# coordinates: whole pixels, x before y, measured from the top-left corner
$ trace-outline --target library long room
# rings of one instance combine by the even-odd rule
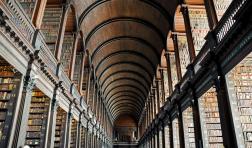
[[[247,0],[0,0],[0,148],[252,148],[252,0]]]

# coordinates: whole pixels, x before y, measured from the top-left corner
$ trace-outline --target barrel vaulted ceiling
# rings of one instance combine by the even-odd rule
[[[83,38],[86,50],[88,51],[97,81],[101,89],[102,95],[109,111],[115,119],[121,115],[129,114],[138,119],[144,107],[145,102],[148,95],[153,78],[156,72],[156,68],[160,62],[161,53],[166,47],[166,42],[168,31],[172,28],[173,22],[173,17],[177,4],[177,0],[76,0],[76,7],[79,18],[79,22],[80,28],[83,32]]]

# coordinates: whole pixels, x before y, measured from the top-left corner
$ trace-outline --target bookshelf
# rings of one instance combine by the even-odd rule
[[[54,55],[55,52],[55,46],[57,41],[60,25],[62,15],[63,11],[63,9],[61,6],[53,5],[49,5],[47,4],[44,12],[44,16],[42,21],[41,30],[45,38],[46,43],[50,50]]]
[[[32,93],[32,95],[29,113],[27,130],[25,144],[30,146],[31,148],[35,148],[44,147],[45,138],[46,134],[47,123],[48,119],[48,112],[50,103],[50,99],[46,96],[40,90],[36,89],[34,89]]]
[[[159,148],[163,148],[162,137],[162,130],[159,130],[159,142],[158,142],[159,144]]]
[[[81,53],[82,52],[77,52],[76,54],[75,65],[74,72],[73,81],[76,86],[76,88],[77,86],[79,90],[79,84],[81,72],[82,58],[83,57]]]
[[[185,148],[194,148],[196,147],[195,142],[194,125],[193,116],[192,107],[188,107],[182,114],[183,118],[183,122],[184,134],[185,144]]]
[[[84,148],[85,146],[85,139],[86,141],[85,136],[85,130],[84,126],[81,126],[81,135],[80,133],[81,137],[81,147]]]
[[[66,129],[66,124],[67,112],[62,109],[63,108],[58,107],[57,110],[56,122],[55,133],[54,148],[59,148],[63,147],[64,141],[64,134],[66,130],[65,127]]]
[[[178,119],[176,118],[172,121],[173,135],[173,144],[174,148],[180,148],[179,134],[179,130]]]
[[[76,147],[77,133],[77,121],[74,119],[72,119],[71,130],[71,142],[70,140],[71,144],[70,142],[70,148],[75,148]]]
[[[90,105],[92,110],[93,110],[92,106],[93,108],[92,104],[94,92],[95,88],[94,90],[94,81],[92,78],[90,81],[89,96],[87,104],[88,102],[88,105]]]
[[[203,143],[204,147],[209,148],[215,148],[224,147],[223,144],[222,132],[221,127],[220,121],[219,112],[218,106],[216,93],[214,88],[212,88],[208,90],[199,100],[200,117],[202,133],[203,137]]]
[[[170,59],[171,73],[172,82],[173,86],[173,91],[174,89],[176,84],[178,83],[177,70],[175,57],[175,53],[173,52],[172,51],[169,55]]]
[[[35,6],[36,6],[36,0],[18,0],[25,12],[28,16],[31,20],[33,15],[33,14]]]
[[[227,85],[232,112],[235,125],[235,129],[237,136],[238,142],[241,147],[252,147],[252,53],[251,53],[244,59],[228,73],[226,77],[227,79]]]
[[[190,64],[189,49],[188,51],[187,37],[184,35],[178,35],[178,46],[179,54],[181,69],[182,76],[184,75],[187,69],[186,70],[187,66]]]
[[[170,130],[168,125],[164,127],[165,141],[165,148],[169,148],[170,146]]]
[[[86,93],[88,79],[89,73],[88,75],[89,71],[87,67],[85,67],[84,70],[83,76],[82,89],[82,94],[85,95]]]
[[[70,66],[72,55],[73,43],[74,39],[74,35],[71,33],[65,33],[64,37],[63,46],[62,44],[61,60],[62,65],[64,69],[64,72],[68,75],[70,72]]]
[[[1,146],[6,147],[7,147],[8,140],[10,135],[10,129],[13,128],[9,125],[12,125],[14,113],[15,112],[16,104],[18,97],[22,75],[14,69],[15,68],[8,63],[1,57],[0,58],[0,142]]]
[[[163,75],[164,87],[164,91],[165,97],[164,95],[165,99],[168,97],[169,97],[169,85],[168,76],[167,69],[164,69],[163,71]],[[161,86],[160,88],[162,88]]]
[[[188,12],[189,10],[190,24],[191,24],[193,40],[195,49],[195,54],[197,55],[203,46],[206,40],[204,39],[207,34],[209,30],[208,21],[206,11],[204,7],[200,8],[190,8],[189,6]]]
[[[233,0],[213,0],[215,8],[217,15],[218,20],[220,20],[223,15],[228,8],[231,3]]]

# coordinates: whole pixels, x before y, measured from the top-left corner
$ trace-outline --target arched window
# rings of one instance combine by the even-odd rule
[[[44,15],[42,21],[41,30],[45,38],[46,43],[52,53],[55,54],[56,44],[56,43],[58,39],[59,30],[62,18],[63,12],[63,8],[62,1],[60,0],[55,0],[57,1],[51,0],[47,0],[47,3],[45,8]]]
[[[76,55],[74,65],[73,81],[73,82],[76,86],[78,89],[79,91],[80,89],[80,84],[82,71],[80,71],[85,69],[81,67],[84,67],[84,62],[85,58],[83,43],[82,35],[79,35],[77,41],[78,39],[77,44]]]
[[[74,50],[75,39],[76,40],[78,40],[78,35],[76,31],[77,26],[76,21],[75,12],[73,8],[71,7],[68,11],[66,24],[65,29],[64,37],[61,51],[61,55],[60,62],[61,62],[65,72],[68,76],[70,74],[71,62]]]
[[[188,5],[188,8],[190,20],[192,34],[195,51],[196,55],[197,55],[203,46],[206,40],[205,41],[205,36],[206,36],[209,30],[209,28],[207,16],[206,11],[203,3],[198,5]]]

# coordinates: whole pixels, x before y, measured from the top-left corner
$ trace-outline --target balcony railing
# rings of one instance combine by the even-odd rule
[[[218,42],[219,43],[221,42],[233,25],[236,22],[235,17],[236,15],[239,10],[242,9],[249,0],[233,0],[229,7],[221,19],[216,29],[216,34]]]
[[[204,65],[210,60],[211,54],[211,49],[214,49],[211,44],[212,44],[213,40],[216,39],[217,47],[218,49],[218,45],[224,44],[225,40],[226,37],[230,37],[230,31],[235,31],[234,29],[237,23],[235,19],[237,18],[237,14],[243,10],[247,6],[248,6],[249,1],[251,4],[251,1],[247,0],[234,0],[230,5],[215,29],[214,28],[213,32],[209,32],[209,36],[213,35],[212,39],[211,36],[204,45],[192,64],[194,75],[198,75],[202,76],[202,71],[204,71]],[[165,104],[163,110],[158,114],[165,114],[167,110],[171,112],[170,117],[172,117],[176,115],[176,104],[174,104],[178,98],[180,94],[180,91],[184,89],[186,85],[186,83],[190,81],[192,76],[192,75],[189,74],[189,70],[188,69],[186,73],[178,84],[179,87],[175,88],[175,89],[169,97],[168,101]],[[153,120],[147,127],[145,132],[142,137],[140,141],[146,137],[144,136],[148,135],[148,133],[152,131],[155,120]],[[195,91],[196,91],[196,93],[202,88],[198,87]],[[209,80],[208,79],[203,82],[209,82]],[[205,84],[201,84],[202,87]]]

